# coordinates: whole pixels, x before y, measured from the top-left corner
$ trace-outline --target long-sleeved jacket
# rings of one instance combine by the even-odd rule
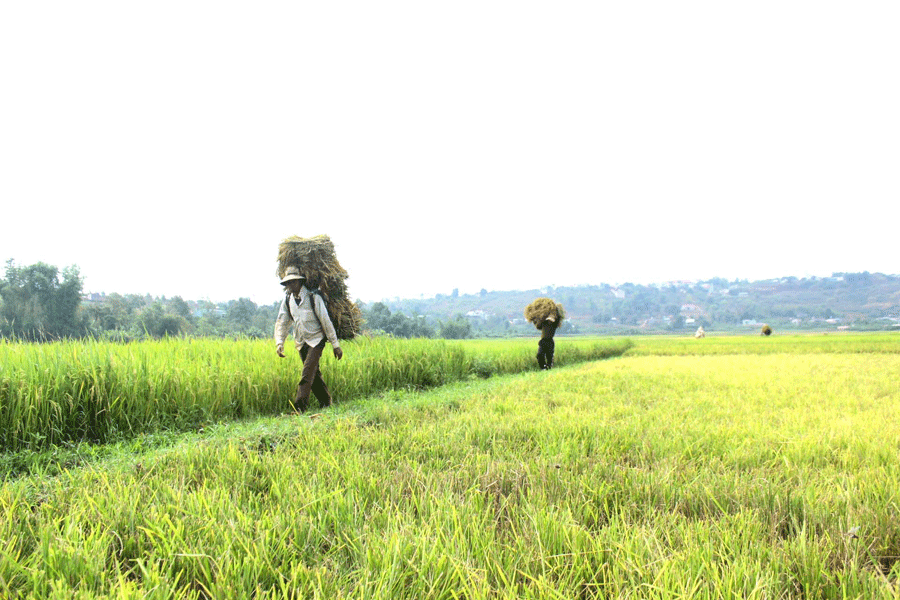
[[[551,317],[542,321],[538,327],[541,331],[541,339],[552,339],[558,326],[558,325],[555,319]]]
[[[292,332],[298,351],[304,341],[308,346],[317,346],[326,337],[335,349],[339,347],[339,341],[334,327],[329,317],[325,303],[321,295],[311,293],[304,285],[300,290],[299,299],[288,293],[288,302],[290,310],[286,310],[285,302],[281,303],[280,309],[275,323],[274,336],[277,345],[282,348],[289,332]],[[315,312],[311,305],[315,301]]]

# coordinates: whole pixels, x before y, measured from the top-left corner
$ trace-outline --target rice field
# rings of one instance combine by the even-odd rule
[[[715,339],[637,338],[624,355],[609,360],[565,363],[555,370],[473,378],[471,365],[497,355],[524,353],[533,361],[532,342],[463,342],[443,348],[469,357],[468,376],[429,391],[401,385],[306,416],[225,420],[144,449],[130,440],[107,445],[109,454],[82,467],[20,476],[0,487],[0,596],[26,598],[429,598],[444,599],[581,598],[900,598],[900,391],[900,337],[856,335],[830,340],[830,336]],[[557,339],[558,352],[570,341]]]
[[[277,359],[271,340],[172,339],[126,344],[93,341],[40,344],[0,342],[0,450],[33,449],[74,442],[105,442],[160,430],[188,431],[221,420],[285,412],[294,397],[302,365],[296,351]],[[343,402],[394,389],[426,389],[470,377],[517,372],[537,368],[534,356],[537,341],[523,340],[484,350],[478,346],[435,340],[405,340],[363,337],[343,344],[345,359],[337,362],[326,348],[321,370],[336,402]],[[632,346],[629,340],[574,340],[560,346],[558,365],[619,355]]]
[[[827,333],[762,336],[757,334],[740,336],[734,335],[719,336],[707,334],[706,338],[655,336],[640,337],[640,343],[629,351],[629,356],[644,355],[708,355],[712,354],[727,355],[770,354],[893,354],[900,353],[900,337],[895,333],[844,333]]]

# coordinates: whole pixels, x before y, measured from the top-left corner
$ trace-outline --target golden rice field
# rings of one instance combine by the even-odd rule
[[[391,385],[359,397],[348,382],[337,406],[305,416],[251,416],[277,413],[277,407],[243,400],[249,408],[238,414],[224,409],[208,426],[178,434],[168,425],[98,446],[74,443],[34,451],[31,467],[8,478],[0,489],[0,596],[26,598],[484,598],[900,598],[900,335],[876,335],[673,338],[636,338],[620,357],[608,352],[605,360],[565,358],[553,372],[533,371],[535,341],[444,343],[437,351],[468,366],[442,387],[427,363],[407,369],[428,374],[421,383]],[[209,354],[210,364],[244,364],[249,375],[276,360],[267,345],[223,360],[202,343],[190,350],[166,342],[149,349],[178,352],[182,383],[204,371],[186,359]],[[127,345],[135,371],[151,381],[166,362]],[[621,341],[557,339],[557,353],[595,347],[617,348]],[[328,363],[335,389],[342,369],[351,369],[354,346],[348,346],[344,361]],[[285,374],[284,393],[292,393],[297,362],[273,362]],[[64,352],[93,352],[91,363],[105,364],[104,350],[69,347]],[[359,347],[355,356],[375,370],[379,359]],[[407,350],[392,348],[403,361],[416,362],[415,341]],[[522,355],[523,372],[516,372],[514,355]],[[105,373],[126,360],[115,356]],[[162,383],[151,396],[165,397]]]
[[[283,412],[290,409],[289,401],[294,398],[301,364],[296,351],[284,359],[277,358],[271,340],[171,339],[125,344],[92,341],[43,344],[0,342],[0,449],[13,450],[80,441],[102,442],[163,429],[186,430],[220,420]],[[395,389],[423,389],[475,376],[517,372],[535,368],[536,341],[522,340],[488,346],[424,339],[363,338],[343,343],[346,359],[337,362],[327,350],[321,367],[336,403]],[[562,345],[557,355],[558,365],[619,355],[632,346],[630,340],[581,340]]]

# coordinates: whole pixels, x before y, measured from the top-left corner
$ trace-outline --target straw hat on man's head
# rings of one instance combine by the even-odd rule
[[[280,283],[284,285],[293,280],[305,280],[305,277],[301,275],[298,268],[293,266],[287,268],[282,278]]]

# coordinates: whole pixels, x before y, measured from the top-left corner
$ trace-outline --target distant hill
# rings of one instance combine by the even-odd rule
[[[547,296],[563,304],[567,312],[567,323],[561,333],[629,334],[671,332],[691,332],[701,325],[708,331],[754,330],[767,323],[776,331],[799,330],[900,330],[900,276],[865,272],[861,273],[835,273],[831,277],[785,278],[756,281],[715,279],[693,282],[680,281],[653,285],[624,284],[615,286],[607,284],[548,288],[519,291],[483,291],[479,294],[440,294],[433,298],[382,301],[390,310],[410,316],[424,315],[430,321],[443,322],[461,315],[469,318],[477,335],[532,335],[535,329],[523,319],[523,308],[536,297]]]

